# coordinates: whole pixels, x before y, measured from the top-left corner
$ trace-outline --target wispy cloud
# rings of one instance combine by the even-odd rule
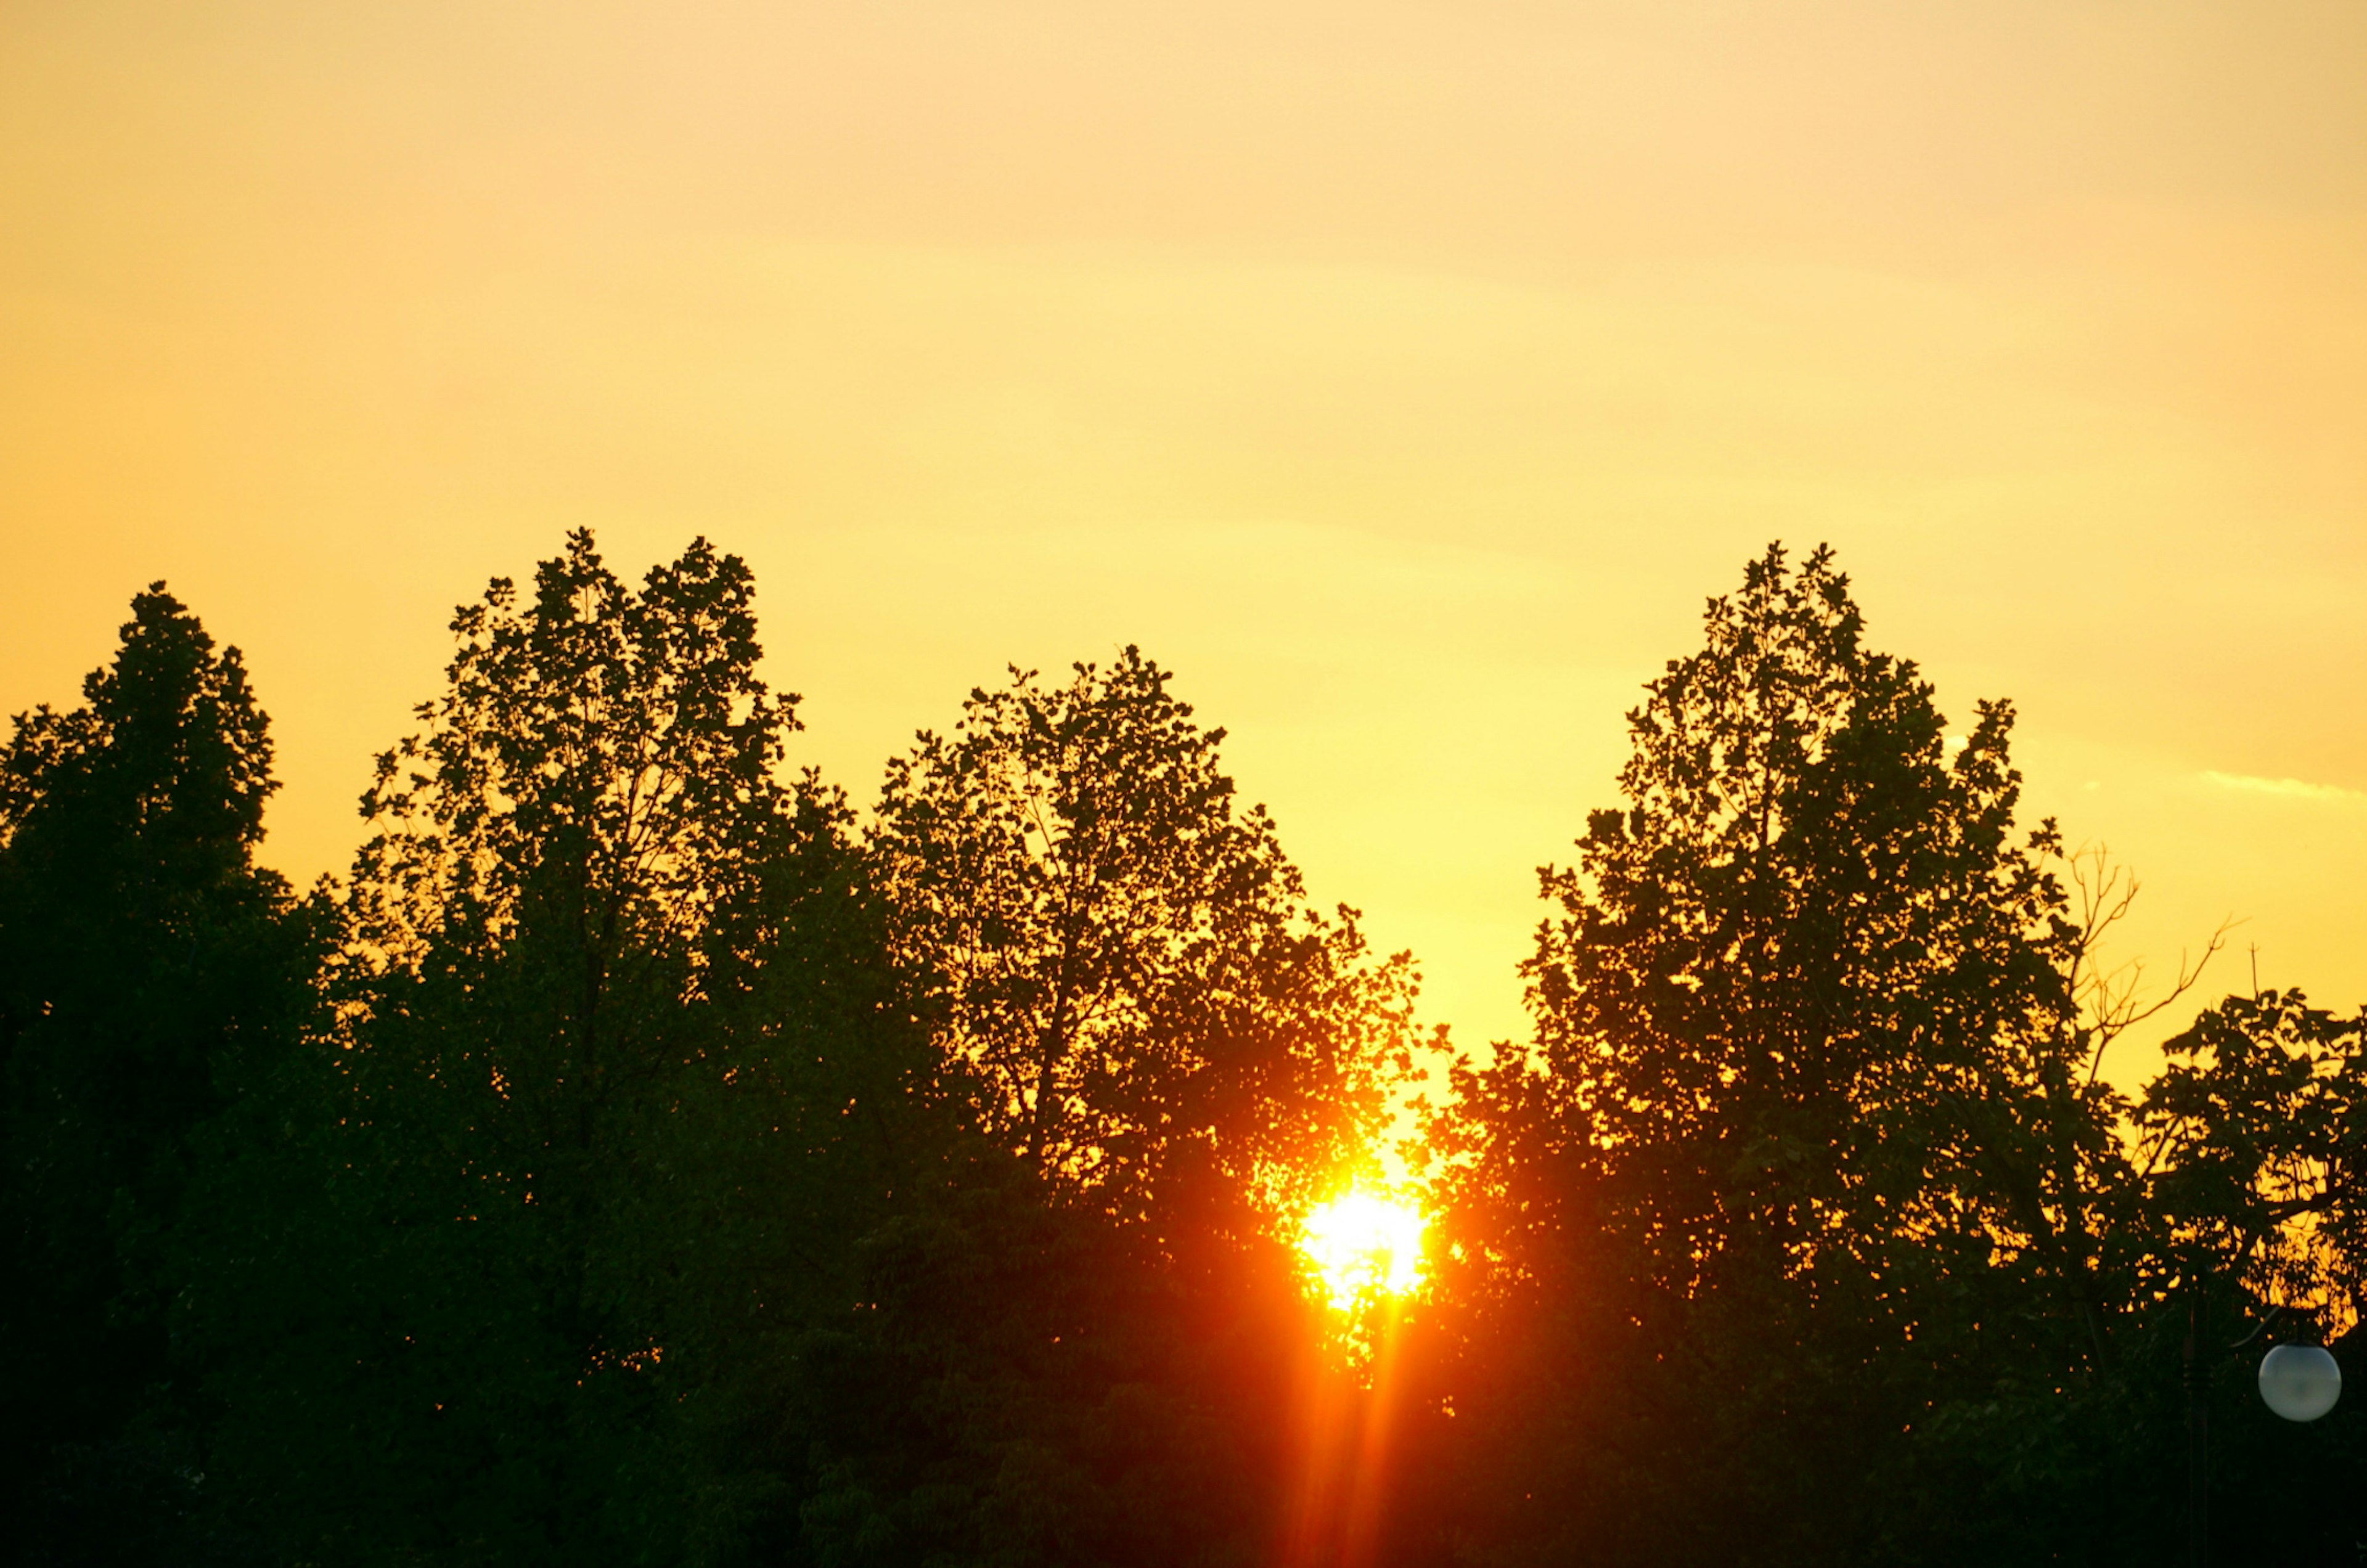
[[[2223,789],[2289,798],[2348,804],[2367,804],[2367,792],[2291,778],[2270,778],[2207,771],[2200,775],[2206,784]]]

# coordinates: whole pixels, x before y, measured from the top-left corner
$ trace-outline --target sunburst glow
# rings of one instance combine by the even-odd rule
[[[1306,1224],[1300,1247],[1324,1282],[1332,1306],[1345,1311],[1365,1293],[1405,1294],[1421,1282],[1422,1217],[1414,1205],[1360,1190],[1351,1191],[1311,1212]]]

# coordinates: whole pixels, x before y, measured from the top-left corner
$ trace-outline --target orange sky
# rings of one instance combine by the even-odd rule
[[[1433,1011],[1471,1041],[1513,1032],[1536,863],[1562,855],[1624,754],[1621,712],[1767,538],[1837,544],[1884,647],[1921,659],[1956,715],[1983,694],[2016,698],[2033,804],[2134,862],[2148,888],[2126,951],[2165,963],[2231,912],[2268,982],[2350,1006],[2367,997],[2367,6],[2327,3],[1489,4],[353,5],[0,0],[0,706],[62,699],[108,651],[131,591],[161,575],[250,657],[281,745],[269,857],[301,876],[344,863],[369,760],[436,684],[449,606],[588,524],[631,572],[703,531],[757,568],[774,681],[807,695],[800,755],[867,796],[886,754],[1012,660],[1052,668],[1138,640],[1217,724],[1245,792],[1272,804],[1319,897],[1360,902],[1378,940],[1423,957]]]

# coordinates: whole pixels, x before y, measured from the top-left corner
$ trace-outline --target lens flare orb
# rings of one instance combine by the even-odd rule
[[[1421,1280],[1423,1219],[1416,1206],[1358,1189],[1315,1209],[1307,1219],[1300,1247],[1323,1282],[1332,1307],[1346,1311],[1369,1293],[1404,1295],[1415,1288]]]

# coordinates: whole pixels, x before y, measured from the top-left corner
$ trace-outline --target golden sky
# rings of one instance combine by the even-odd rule
[[[1474,1042],[1514,1032],[1537,863],[1562,857],[1625,754],[1621,713],[1768,538],[1838,546],[1881,646],[1921,660],[1954,715],[1987,694],[2014,697],[2032,804],[2133,863],[2147,888],[2124,952],[2164,964],[2233,913],[2267,983],[2349,1007],[2367,998],[2367,17],[2359,1],[1684,4],[1684,0],[643,6],[0,0],[0,707],[63,699],[108,650],[130,592],[160,575],[249,657],[281,745],[268,858],[301,877],[344,864],[369,761],[437,684],[450,606],[587,525],[631,574],[703,532],[757,569],[774,682],[806,695],[798,754],[867,797],[886,755],[1011,660],[1053,670],[1134,640],[1173,670],[1324,897],[1360,903],[1376,940],[1422,956],[1433,1012]]]

